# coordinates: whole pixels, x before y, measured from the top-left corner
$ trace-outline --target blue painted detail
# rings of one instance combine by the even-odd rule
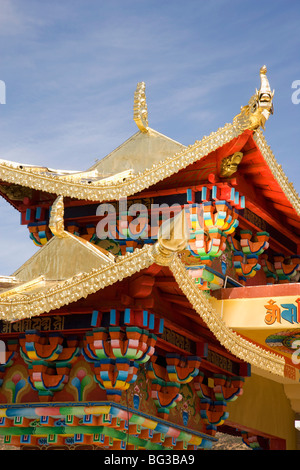
[[[239,192],[235,192],[234,201],[234,202],[237,206],[239,203]]]
[[[149,329],[152,330],[154,329],[155,321],[155,319],[154,314],[150,314],[149,317]]]
[[[125,309],[124,316],[124,323],[126,324],[130,324],[131,310],[132,309],[129,308]]]
[[[115,309],[111,309],[110,312],[110,325],[116,325],[116,311]]]
[[[148,325],[148,311],[144,310],[143,313],[143,327],[147,327]]]
[[[84,415],[83,417],[83,421],[84,425],[86,423],[92,423],[92,415]]]
[[[95,326],[93,327],[97,326],[98,314],[99,312],[95,310],[94,310],[92,314],[91,325],[91,326]]]
[[[235,189],[233,188],[231,188],[230,199],[232,201],[236,200],[235,199]]]
[[[25,219],[26,221],[30,221],[31,215],[31,209],[26,209],[26,214]]]
[[[169,427],[164,425],[165,424],[159,423],[158,423],[155,429],[155,432],[159,432],[165,434],[169,431]]]
[[[187,202],[192,203],[193,201],[193,193],[191,189],[187,189]]]

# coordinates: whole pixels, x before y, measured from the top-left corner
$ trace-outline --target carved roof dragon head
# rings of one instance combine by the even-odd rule
[[[274,89],[272,92],[271,90],[267,76],[267,67],[264,65],[260,70],[260,77],[261,83],[259,91],[256,88],[256,93],[251,97],[247,105],[241,108],[241,111],[232,121],[242,129],[246,129],[255,130],[260,127],[265,128],[265,123],[274,110],[273,105]]]

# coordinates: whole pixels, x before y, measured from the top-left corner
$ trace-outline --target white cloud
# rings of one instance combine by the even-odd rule
[[[1,0],[0,21],[0,36],[5,37],[8,42],[10,41],[13,36],[19,36],[23,34],[28,34],[30,30],[36,26],[44,24],[42,20],[29,14],[27,8],[22,8],[25,6],[25,2],[20,3],[20,0]]]

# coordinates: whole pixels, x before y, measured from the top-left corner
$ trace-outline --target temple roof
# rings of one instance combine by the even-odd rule
[[[171,186],[179,191],[182,186],[195,188],[202,176],[211,172],[221,182],[228,181],[229,176],[237,179],[247,196],[249,207],[255,213],[258,206],[264,212],[260,214],[266,221],[277,224],[277,230],[285,234],[292,233],[293,240],[297,245],[300,241],[300,201],[299,196],[285,174],[267,143],[262,131],[268,118],[273,112],[273,95],[266,74],[266,67],[260,69],[260,87],[230,123],[191,145],[185,146],[163,135],[149,127],[144,83],[139,83],[134,96],[134,118],[139,131],[105,157],[86,170],[73,172],[0,160],[0,194],[18,209],[22,204],[26,191],[37,190],[54,198],[59,195],[78,200],[101,202],[106,201],[113,201],[138,194],[144,195],[152,189],[159,191]],[[231,172],[222,172],[221,164],[229,157],[239,152],[243,154],[241,161],[228,166]]]
[[[50,281],[62,281],[72,277],[81,272],[86,272],[93,268],[97,269],[110,265],[114,262],[114,258],[109,252],[103,253],[104,250],[85,240],[72,234],[68,234],[68,237],[61,239],[54,237],[18,269],[13,275],[18,280],[26,282],[41,276]],[[72,258],[72,263],[68,262]]]
[[[260,129],[273,111],[272,99],[273,95],[266,80],[266,70],[261,68],[261,87],[231,123],[186,147],[149,128],[146,109],[143,83],[139,84],[135,96],[134,115],[139,131],[119,147],[102,160],[83,172],[70,172],[26,165],[0,160],[0,179],[8,186],[2,186],[1,190],[8,200],[13,200],[10,190],[10,185],[47,192],[56,196],[96,202],[117,200],[122,197],[135,195],[151,187],[161,189],[161,184],[167,185],[172,177],[173,187],[180,188],[183,178],[185,184],[194,183],[199,171],[213,173],[224,180],[241,173],[246,187],[247,180],[251,178],[265,197],[277,205],[276,209],[284,216],[287,210],[291,225],[300,228],[300,200],[268,146]],[[49,226],[54,237],[8,279],[3,279],[0,292],[0,319],[11,321],[32,317],[54,310],[86,297],[150,267],[155,264],[169,267],[176,283],[195,311],[222,345],[237,357],[283,378],[285,361],[282,355],[271,352],[238,334],[227,325],[212,304],[195,285],[178,257],[179,246],[172,246],[161,237],[154,246],[147,245],[127,255],[115,257],[78,237],[64,231],[63,215],[52,209]],[[259,175],[268,174],[268,182],[259,180]],[[252,203],[255,210],[261,200],[254,198]],[[235,160],[226,161],[226,165],[222,167],[223,159],[234,156]],[[241,159],[237,153],[244,151]],[[67,262],[71,257],[75,262]]]
[[[139,131],[132,136],[109,154],[88,169],[83,171],[72,171],[50,168],[0,160],[0,164],[3,169],[9,167],[15,169],[17,174],[31,174],[34,189],[39,179],[54,179],[58,182],[65,182],[67,187],[70,186],[71,191],[72,182],[83,186],[93,184],[103,185],[120,183],[124,181],[132,175],[142,173],[153,166],[153,164],[161,162],[171,155],[185,149],[185,146],[154,130],[149,128],[147,133]],[[32,187],[25,177],[24,186]]]
[[[148,132],[143,132],[139,131],[108,155],[96,163],[89,171],[94,171],[105,178],[111,177],[115,177],[120,174],[120,169],[123,172],[130,172],[127,174],[142,173],[148,168],[152,168],[153,164],[163,161],[168,157],[186,148],[181,144],[152,129],[148,128]]]

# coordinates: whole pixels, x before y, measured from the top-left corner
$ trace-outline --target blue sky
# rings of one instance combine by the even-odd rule
[[[300,158],[298,150],[300,115],[300,106],[292,103],[292,82],[300,79],[300,4],[299,0],[94,0],[0,0],[0,79],[6,83],[6,105],[0,105],[0,158],[19,162],[72,170],[88,169],[96,160],[102,158],[136,132],[137,128],[133,120],[133,95],[138,81],[145,81],[150,127],[186,145],[190,144],[231,121],[259,86],[259,68],[266,63],[271,87],[275,89],[274,106],[276,111],[267,123],[265,136],[277,159],[300,194],[299,172]],[[7,202],[0,201],[2,221],[0,228],[0,274],[9,275],[37,250],[29,239],[27,228],[19,225],[19,215]]]

